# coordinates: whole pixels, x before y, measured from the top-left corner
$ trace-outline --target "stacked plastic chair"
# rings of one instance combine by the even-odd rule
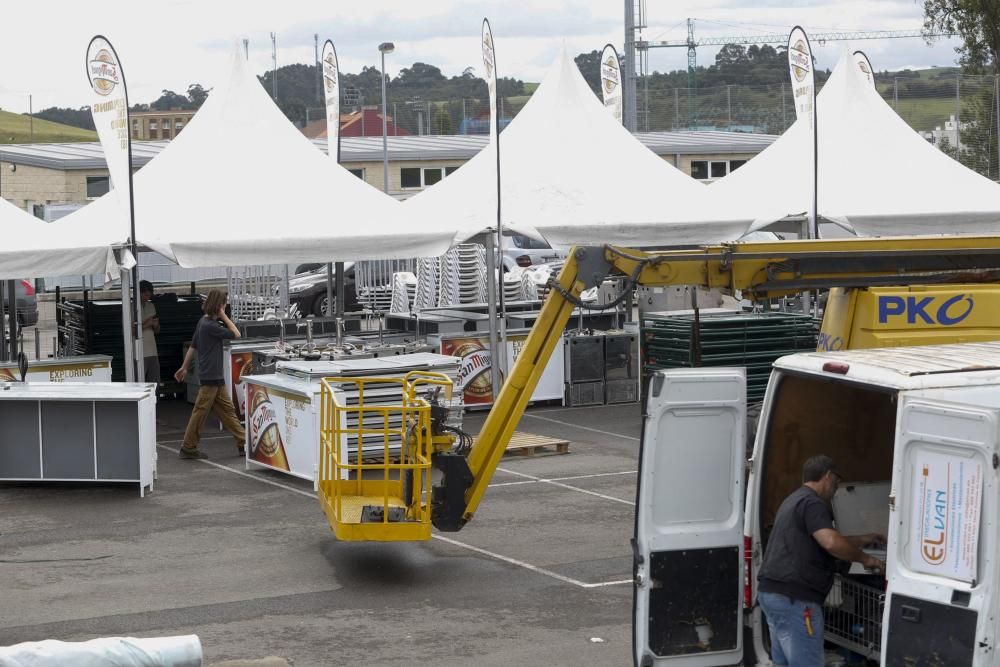
[[[409,313],[414,300],[417,284],[417,278],[413,273],[407,272],[396,272],[392,278],[392,285],[391,300],[389,308],[389,313]]]
[[[438,301],[438,289],[441,273],[441,258],[436,257],[417,259],[416,275],[417,283],[412,306],[412,310],[416,312],[435,307]]]
[[[486,277],[486,262],[485,249],[480,244],[460,244],[449,250],[441,259],[440,287],[438,297],[438,306],[447,306],[485,302],[487,298]]]

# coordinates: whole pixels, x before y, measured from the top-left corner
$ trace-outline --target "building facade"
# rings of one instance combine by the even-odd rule
[[[177,136],[190,121],[196,112],[192,110],[178,110],[160,111],[130,112],[132,127],[131,135],[133,141],[147,141],[170,140]]]

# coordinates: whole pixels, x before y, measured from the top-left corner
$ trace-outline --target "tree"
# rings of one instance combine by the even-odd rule
[[[51,107],[32,114],[34,117],[88,130],[94,130],[95,128],[91,111],[89,107],[82,107],[78,109]]]
[[[573,59],[583,77],[595,94],[601,96],[601,51],[594,50],[588,53],[581,53]]]
[[[175,109],[191,109],[191,102],[186,96],[178,94],[170,90],[162,90],[161,97],[151,103],[150,108],[157,111],[167,111]]]
[[[187,96],[193,109],[199,109],[205,101],[207,99],[209,91],[206,91],[201,84],[194,83],[190,85],[187,90]]]
[[[924,20],[923,31],[929,42],[933,39],[927,35],[935,33],[957,33],[963,40],[963,45],[955,49],[960,55],[960,64],[972,73],[981,73],[987,70],[1000,75],[1000,3],[995,0],[924,0]]]
[[[433,118],[432,129],[433,134],[442,135],[448,135],[453,133],[453,130],[451,118],[445,106],[440,106]]]
[[[720,68],[749,64],[749,59],[745,47],[738,44],[725,44],[716,55],[715,60],[716,66]]]

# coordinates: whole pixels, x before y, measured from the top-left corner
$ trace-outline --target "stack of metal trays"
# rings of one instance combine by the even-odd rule
[[[702,314],[697,320],[693,313],[656,312],[644,314],[641,324],[641,349],[644,381],[656,370],[682,367],[741,366],[746,369],[748,401],[760,400],[763,396],[773,363],[779,357],[797,352],[815,350],[819,323],[809,315],[789,313],[722,313]]]
[[[309,380],[334,377],[349,378],[358,377],[401,378],[411,371],[420,370],[441,373],[450,378],[454,386],[452,393],[450,427],[462,428],[462,395],[460,374],[461,358],[429,353],[417,353],[389,357],[313,362],[278,362],[276,372]],[[401,385],[394,383],[377,383],[365,385],[364,402],[366,406],[389,405],[400,405],[402,401]],[[362,458],[383,458],[385,451],[385,438],[377,434],[362,436]],[[357,405],[359,400],[358,386],[349,381],[334,384],[343,405]],[[365,416],[365,426],[376,429],[383,425],[383,417],[375,412]],[[399,436],[391,436],[388,443],[390,455],[398,455],[401,444]],[[353,455],[358,449],[358,435],[347,435],[348,451]],[[436,390],[434,385],[425,385],[417,391],[421,396]],[[396,414],[389,419],[389,427],[398,429],[400,416]],[[347,428],[357,428],[357,415],[348,417]]]

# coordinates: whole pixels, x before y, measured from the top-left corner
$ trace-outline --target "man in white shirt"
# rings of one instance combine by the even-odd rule
[[[143,280],[139,282],[142,324],[144,364],[144,382],[149,383],[160,384],[160,369],[156,339],[156,335],[160,330],[160,325],[156,309],[151,300],[153,293],[153,286],[149,281]]]

